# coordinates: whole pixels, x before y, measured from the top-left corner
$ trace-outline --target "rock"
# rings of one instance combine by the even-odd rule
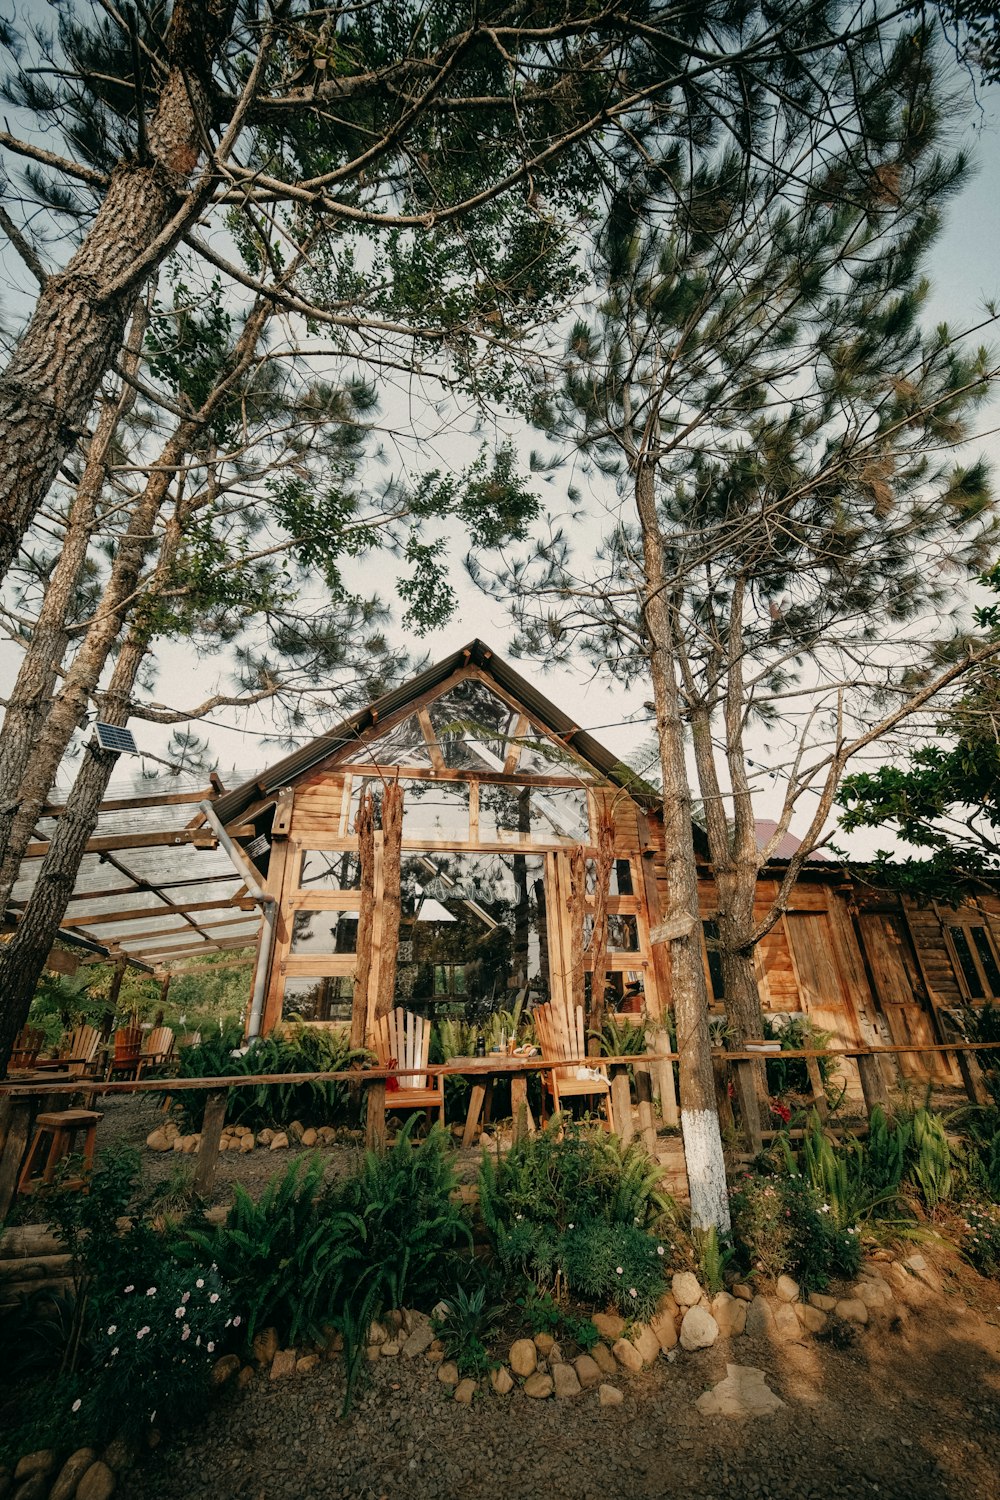
[[[564,1362],[564,1358],[562,1352],[558,1343],[554,1343],[548,1353],[548,1364],[551,1366]]]
[[[643,1367],[643,1360],[642,1356],[631,1341],[621,1338],[615,1342],[612,1352],[621,1367],[632,1373],[638,1373]]]
[[[459,1371],[456,1363],[452,1361],[441,1362],[437,1370],[437,1378],[443,1384],[450,1386],[456,1386],[459,1381]]]
[[[524,1384],[523,1390],[526,1395],[534,1399],[545,1399],[553,1393],[554,1384],[552,1376],[537,1371],[528,1377]]]
[[[510,1348],[508,1362],[514,1374],[522,1378],[526,1378],[532,1375],[537,1367],[537,1349],[535,1344],[531,1339],[523,1338],[515,1341]]]
[[[334,1144],[336,1140],[336,1133],[335,1128],[325,1125],[317,1128],[317,1135],[321,1144],[325,1146],[329,1146]]]
[[[444,1359],[444,1349],[435,1349],[433,1347],[427,1350],[425,1357],[428,1361],[434,1364],[440,1364]]]
[[[96,1460],[85,1472],[78,1485],[76,1492],[76,1500],[108,1500],[116,1488],[116,1476],[109,1466],[100,1460]]]
[[[258,1132],[257,1138],[258,1144],[266,1147],[270,1145],[276,1133],[268,1127]]]
[[[490,1371],[490,1380],[492,1388],[497,1395],[502,1396],[509,1394],[515,1383],[506,1365]]]
[[[702,1296],[702,1289],[696,1276],[690,1271],[675,1273],[672,1278],[671,1290],[674,1298],[680,1308],[685,1308],[697,1305]]]
[[[777,1338],[786,1342],[798,1340],[801,1336],[802,1326],[796,1314],[795,1306],[786,1302],[780,1302],[774,1309],[774,1330]]]
[[[128,1470],[135,1464],[136,1451],[133,1445],[121,1436],[109,1443],[103,1455],[103,1461],[117,1474]]]
[[[55,1451],[51,1449],[32,1451],[19,1459],[14,1471],[14,1478],[15,1482],[30,1478],[37,1474],[46,1477],[55,1469],[57,1462],[57,1456]]]
[[[758,1294],[753,1298],[748,1308],[745,1326],[745,1332],[750,1338],[775,1336],[775,1315],[770,1303],[764,1295]]]
[[[602,1371],[600,1366],[591,1355],[585,1353],[578,1356],[573,1363],[574,1368],[581,1388],[585,1390],[594,1388],[601,1383]]]
[[[742,1334],[746,1325],[747,1309],[746,1302],[738,1299],[724,1291],[719,1293],[711,1300],[710,1311],[718,1326],[720,1337],[728,1339]]]
[[[281,1149],[285,1149],[289,1147],[289,1139],[286,1133],[282,1132],[273,1136],[269,1144],[269,1149],[273,1151]]]
[[[12,1500],[45,1500],[47,1489],[47,1476],[41,1473],[34,1473],[20,1482],[13,1494]]]
[[[97,1459],[97,1453],[91,1448],[82,1448],[75,1451],[64,1463],[50,1492],[49,1500],[73,1500],[79,1481],[85,1472]]]
[[[936,1268],[926,1258],[923,1254],[916,1252],[902,1260],[902,1265],[909,1274],[919,1280],[934,1293],[940,1293],[942,1289],[942,1280]]]
[[[756,1368],[727,1364],[727,1376],[714,1387],[698,1398],[695,1405],[703,1415],[721,1415],[738,1417],[771,1415],[786,1405],[766,1384],[765,1372]]]
[[[297,1353],[294,1349],[279,1350],[275,1355],[270,1368],[270,1380],[274,1380],[294,1375],[297,1361]]]
[[[617,1388],[606,1383],[599,1386],[599,1403],[602,1407],[617,1406],[622,1404],[623,1400],[623,1393]]]
[[[790,1275],[783,1274],[778,1277],[775,1288],[776,1296],[782,1301],[788,1303],[797,1302],[800,1298],[800,1286]]]
[[[295,1374],[300,1375],[307,1374],[318,1367],[320,1363],[320,1355],[314,1351],[297,1359],[295,1367]]]
[[[833,1311],[836,1305],[837,1298],[829,1295],[817,1292],[811,1292],[809,1295],[809,1304],[815,1308],[825,1313]]]
[[[869,1314],[868,1307],[860,1298],[841,1298],[836,1304],[835,1311],[836,1316],[846,1321],[866,1325],[869,1320]]]
[[[303,1133],[301,1137],[301,1143],[304,1148],[312,1148],[316,1146],[318,1139],[318,1133],[316,1129],[312,1128],[307,1128]]]
[[[454,1400],[460,1404],[471,1405],[477,1389],[476,1380],[466,1377],[459,1382],[455,1389]]]
[[[591,1318],[601,1337],[612,1342],[622,1337],[625,1327],[625,1319],[616,1314],[594,1313]]]
[[[381,1346],[381,1353],[382,1357],[397,1357],[400,1352],[400,1344],[398,1340],[394,1339],[388,1341]]]
[[[211,1376],[211,1383],[213,1387],[220,1388],[226,1384],[239,1373],[241,1362],[239,1356],[235,1354],[227,1354],[218,1359],[212,1367]]]
[[[369,1345],[381,1345],[387,1341],[389,1336],[388,1331],[383,1324],[376,1320],[373,1320],[370,1326],[368,1338]]]
[[[343,1352],[344,1344],[343,1334],[332,1327],[328,1326],[323,1329],[326,1339],[326,1353],[329,1358]]]
[[[636,1323],[631,1331],[630,1340],[636,1348],[642,1358],[644,1364],[652,1364],[658,1359],[661,1349],[659,1340],[649,1325],[642,1323]]]
[[[297,1143],[302,1143],[306,1128],[300,1120],[296,1119],[289,1124],[287,1128],[287,1134],[289,1138]]]
[[[650,1327],[659,1344],[661,1351],[666,1352],[673,1348],[677,1342],[677,1332],[674,1314],[667,1312],[662,1313],[657,1312],[651,1320]]]
[[[279,1347],[279,1341],[277,1330],[273,1327],[268,1327],[255,1334],[252,1344],[252,1350],[255,1359],[260,1366],[270,1365]]]
[[[797,1303],[793,1308],[802,1327],[810,1333],[818,1333],[825,1327],[827,1320],[826,1313],[808,1303]]]
[[[538,1354],[543,1357],[547,1357],[555,1344],[555,1339],[550,1333],[542,1332],[535,1335],[533,1341]]]
[[[566,1362],[560,1362],[553,1367],[552,1374],[556,1398],[570,1398],[580,1394],[582,1390],[582,1385],[573,1366]]]
[[[147,1137],[146,1144],[149,1149],[158,1152],[165,1152],[172,1149],[172,1139],[163,1128],[153,1130]]]
[[[689,1351],[710,1347],[716,1340],[719,1334],[719,1326],[713,1315],[700,1306],[688,1306],[681,1324],[680,1335],[681,1347]]]
[[[732,1295],[738,1299],[750,1303],[753,1299],[753,1292],[751,1287],[744,1283],[735,1283],[732,1288]]]
[[[591,1356],[602,1372],[607,1375],[617,1375],[618,1366],[613,1354],[606,1344],[599,1342],[591,1350]]]
[[[856,1283],[850,1290],[851,1297],[863,1301],[870,1310],[877,1310],[890,1306],[894,1301],[890,1287],[880,1280],[862,1280]]]
[[[406,1357],[411,1359],[428,1350],[434,1342],[434,1331],[429,1319],[424,1318],[419,1321],[415,1322],[401,1345],[401,1353]]]
[[[252,1133],[248,1133],[240,1138],[239,1149],[241,1154],[245,1154],[254,1150],[255,1146],[255,1139]]]
[[[927,1283],[900,1263],[893,1263],[888,1270],[892,1290],[897,1298],[908,1307],[917,1310],[931,1304],[935,1295]]]
[[[377,1362],[380,1358],[380,1352],[381,1346],[375,1345],[368,1345],[366,1348],[366,1356],[369,1362]]]
[[[238,1387],[241,1391],[245,1391],[252,1383],[256,1372],[253,1366],[247,1365],[240,1370],[237,1382]]]

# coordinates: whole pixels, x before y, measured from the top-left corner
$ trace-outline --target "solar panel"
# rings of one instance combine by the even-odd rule
[[[94,725],[97,741],[101,748],[119,753],[124,753],[134,755],[140,754],[133,735],[130,729],[98,721]]]

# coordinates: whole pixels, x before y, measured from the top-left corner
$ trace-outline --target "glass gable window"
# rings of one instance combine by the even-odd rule
[[[447,766],[453,769],[486,770],[501,771],[509,749],[509,741],[519,717],[517,712],[482,683],[472,678],[461,681],[429,705],[428,713]]]
[[[320,910],[299,910],[294,913],[290,946],[290,954],[295,955],[323,956],[337,954],[354,954],[357,950],[358,911]]]
[[[406,1003],[427,1011],[450,1001],[484,1012],[512,1005],[518,993],[528,991],[537,1001],[549,998],[549,967],[545,920],[544,861],[542,857],[503,853],[404,852],[401,873],[402,909],[397,988]]]
[[[432,765],[430,750],[417,716],[413,714],[387,733],[370,740],[345,757],[345,764],[362,766],[366,765],[391,766],[402,765],[422,767]]]
[[[467,842],[469,838],[469,813],[470,795],[468,782],[442,782],[414,780],[404,782],[403,837],[408,840],[419,838]]]
[[[583,788],[559,788],[515,787],[483,783],[480,787],[479,830],[482,841],[512,842],[527,841],[552,844],[588,842],[589,837],[588,796]]]

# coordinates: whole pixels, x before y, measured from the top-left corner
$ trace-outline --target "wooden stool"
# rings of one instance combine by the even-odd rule
[[[72,1153],[77,1134],[85,1131],[83,1147],[84,1177],[67,1182],[67,1186],[86,1188],[85,1179],[92,1169],[95,1143],[96,1124],[103,1117],[99,1112],[83,1109],[71,1109],[55,1112],[38,1114],[35,1121],[34,1134],[18,1180],[18,1193],[25,1194],[30,1193],[41,1184],[52,1184],[59,1162]],[[46,1137],[50,1138],[46,1151]]]

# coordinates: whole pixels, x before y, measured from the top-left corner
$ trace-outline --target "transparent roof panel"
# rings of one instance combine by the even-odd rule
[[[501,771],[509,748],[508,743],[519,717],[518,713],[488,687],[475,679],[468,677],[429,704],[428,713],[448,768]]]
[[[345,764],[363,766],[368,765],[429,767],[432,763],[430,750],[418,719],[415,713],[383,735],[375,737],[349,754],[345,759]]]

